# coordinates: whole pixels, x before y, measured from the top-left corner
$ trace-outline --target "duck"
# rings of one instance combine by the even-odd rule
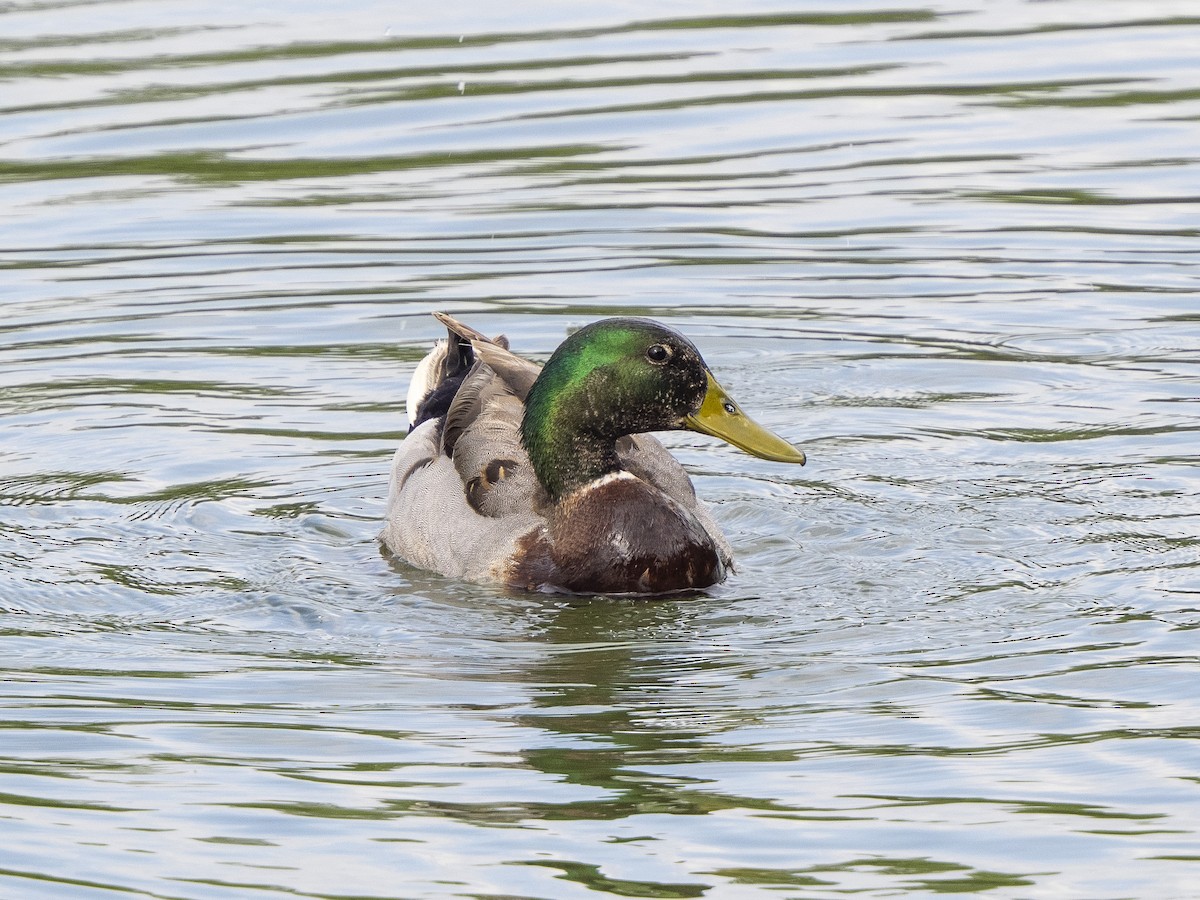
[[[648,318],[614,317],[593,322],[569,334],[542,366],[512,353],[505,337],[491,338],[443,312],[433,313],[448,331],[417,366],[407,393],[409,428],[393,459],[381,542],[386,551],[409,565],[458,580],[499,585],[520,591],[652,595],[707,588],[723,581],[734,566],[731,547],[679,461],[649,432],[685,429],[714,436],[767,461],[804,465],[805,452],[752,420],[719,384],[694,344],[676,330]]]

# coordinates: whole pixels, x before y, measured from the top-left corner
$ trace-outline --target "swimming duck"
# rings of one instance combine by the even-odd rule
[[[418,365],[408,393],[410,430],[394,457],[382,543],[398,557],[415,566],[456,578],[532,590],[647,594],[706,587],[722,581],[733,564],[730,547],[678,461],[648,431],[688,429],[716,436],[754,455],[773,461],[804,464],[804,453],[748,418],[717,382],[696,348],[683,334],[644,318],[608,318],[585,326],[568,337],[541,367],[510,352],[504,337],[492,339],[443,313],[434,314],[449,332]]]

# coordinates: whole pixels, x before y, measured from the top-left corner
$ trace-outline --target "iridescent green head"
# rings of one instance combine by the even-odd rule
[[[619,468],[614,442],[624,435],[663,430],[689,429],[717,436],[754,455],[777,461],[804,464],[805,455],[789,443],[750,420],[716,381],[696,348],[687,338],[659,323],[642,318],[611,318],[592,323],[569,336],[551,356],[528,393],[521,436],[540,481],[554,498]]]

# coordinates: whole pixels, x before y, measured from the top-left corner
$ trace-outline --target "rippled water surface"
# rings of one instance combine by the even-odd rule
[[[1188,898],[1200,882],[1200,265],[1200,7],[1184,0],[1011,0],[893,5],[845,0],[579,4],[203,4],[51,1],[0,6],[0,897],[886,897],[985,892],[991,897]],[[737,549],[738,572],[706,596],[645,602],[512,594],[425,575],[384,557],[377,542],[390,457],[405,431],[404,387],[439,330],[433,309],[445,309],[542,360],[571,328],[611,313],[652,314],[691,335],[734,396],[809,453],[806,469],[781,468],[692,433],[666,436]]]

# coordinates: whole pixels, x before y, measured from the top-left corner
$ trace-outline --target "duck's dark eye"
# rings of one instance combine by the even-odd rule
[[[658,364],[664,363],[670,359],[672,352],[668,346],[661,344],[654,344],[649,347],[646,353],[647,359],[652,362]]]

